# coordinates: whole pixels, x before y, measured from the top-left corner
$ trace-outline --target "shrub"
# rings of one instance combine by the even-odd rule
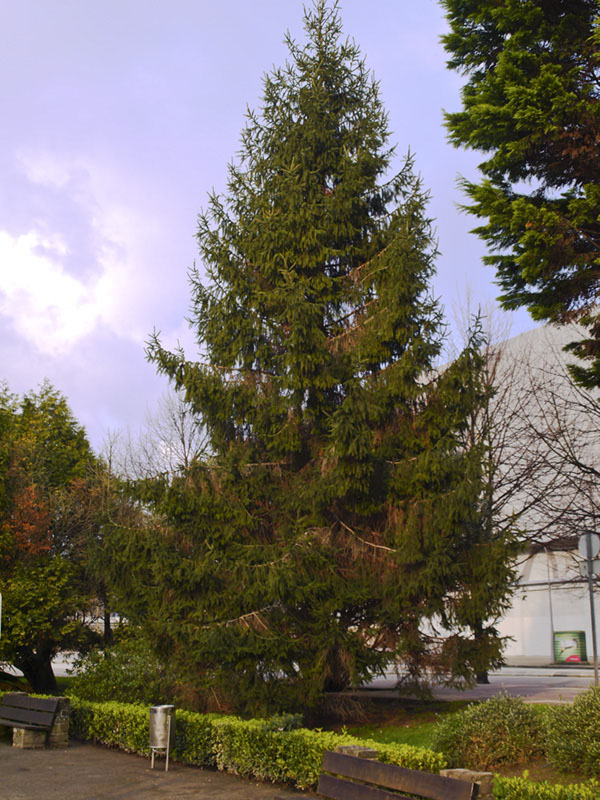
[[[146,642],[140,638],[128,638],[120,641],[105,650],[94,649],[75,663],[74,670],[77,673],[67,693],[95,702],[111,701],[153,704],[168,702],[172,695],[170,688],[170,680],[165,669],[157,659]]]
[[[565,786],[548,784],[547,782],[533,782],[524,778],[497,778],[494,784],[494,800],[600,800],[600,785],[592,780],[588,783]]]
[[[566,771],[581,770],[585,775],[600,775],[600,688],[593,687],[577,697],[572,704],[553,708],[546,718],[545,729],[545,753],[550,764],[559,770]]]
[[[522,762],[542,751],[542,724],[539,715],[520,698],[501,694],[482,703],[472,704],[465,709],[442,720],[435,727],[432,746],[444,754],[451,766],[482,770],[487,770],[502,764],[514,764]]]

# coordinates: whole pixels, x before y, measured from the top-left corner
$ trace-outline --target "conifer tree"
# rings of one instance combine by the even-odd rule
[[[484,222],[475,230],[488,245],[491,253],[484,260],[495,268],[506,309],[527,308],[535,319],[563,323],[579,320],[590,331],[586,340],[569,346],[580,357],[589,360],[589,367],[573,369],[574,377],[588,387],[600,386],[600,318],[598,311],[600,248],[600,136],[598,3],[594,0],[443,0],[451,30],[443,39],[450,58],[448,65],[469,77],[462,91],[463,110],[445,115],[452,143],[485,152],[485,159],[479,166],[483,178],[478,182],[462,181],[471,203],[467,209]]]
[[[479,520],[482,453],[463,446],[470,412],[483,398],[477,340],[441,375],[433,369],[443,341],[443,316],[429,289],[437,248],[426,210],[427,197],[408,157],[397,174],[385,179],[394,155],[377,87],[352,41],[343,39],[337,5],[318,0],[305,14],[307,42],[303,47],[287,36],[290,62],[265,77],[261,112],[249,112],[239,162],[230,166],[227,194],[213,195],[199,220],[198,243],[207,279],[193,271],[191,320],[202,356],[196,362],[164,349],[154,336],[148,356],[182,394],[210,439],[210,457],[191,465],[180,477],[139,483],[138,494],[160,514],[144,531],[117,534],[108,548],[110,570],[130,619],[143,622],[158,646],[206,703],[257,710],[311,704],[326,690],[344,688],[401,659],[415,678],[430,669],[469,679],[497,654],[500,646],[490,621],[503,609],[507,594],[507,541],[486,537]],[[480,626],[476,648],[472,625]]]

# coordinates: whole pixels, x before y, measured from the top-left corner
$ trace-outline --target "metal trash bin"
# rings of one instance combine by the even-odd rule
[[[175,718],[174,713],[175,709],[175,705],[159,705],[150,707],[150,732],[151,768],[154,769],[154,761],[156,750],[165,750],[166,754],[166,764],[165,771],[168,771],[169,757],[169,751],[171,744],[175,739]]]

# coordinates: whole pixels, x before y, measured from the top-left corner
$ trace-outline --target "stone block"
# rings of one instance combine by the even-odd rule
[[[45,747],[48,734],[44,731],[36,731],[19,728],[13,728],[13,746],[22,749],[40,749]]]
[[[69,729],[70,699],[62,696],[59,700],[58,708],[53,725],[48,737],[48,745],[51,747],[59,747],[63,748],[68,746],[69,740],[68,733]]]
[[[378,755],[378,751],[372,748],[359,745],[341,745],[336,748],[336,752],[343,754],[362,758],[373,759],[377,759]]]
[[[440,771],[440,775],[477,784],[479,788],[478,795],[478,800],[493,800],[493,773],[487,772],[476,771],[465,769],[444,769]]]

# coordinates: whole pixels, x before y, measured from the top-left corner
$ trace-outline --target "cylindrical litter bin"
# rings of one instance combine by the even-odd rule
[[[169,751],[171,743],[175,737],[174,727],[175,721],[174,713],[175,709],[175,705],[159,705],[150,707],[150,734],[151,762],[151,768],[154,768],[154,759],[156,750],[165,750],[166,754],[166,764],[165,771],[168,771]]]

